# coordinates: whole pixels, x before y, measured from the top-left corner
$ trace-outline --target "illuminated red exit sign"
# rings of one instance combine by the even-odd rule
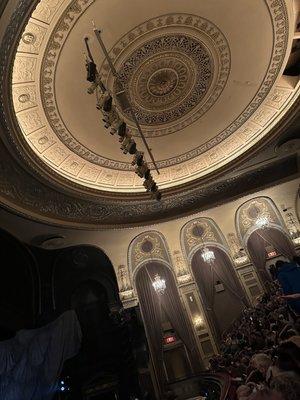
[[[166,336],[168,337],[164,337],[164,343],[167,344],[173,343],[176,342],[176,337],[174,336]]]

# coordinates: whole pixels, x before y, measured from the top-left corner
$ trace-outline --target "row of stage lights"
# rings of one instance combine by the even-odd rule
[[[113,135],[118,134],[121,147],[120,147],[124,154],[130,153],[129,154],[133,155],[132,166],[135,166],[135,172],[140,178],[144,179],[143,185],[147,192],[151,193],[151,197],[159,201],[161,198],[161,193],[158,188],[156,183],[153,178],[149,167],[147,163],[144,159],[144,153],[138,150],[136,143],[129,131],[126,123],[120,116],[115,105],[115,102],[110,92],[106,88],[102,81],[98,72],[97,67],[90,54],[86,60],[87,80],[91,85],[88,89],[89,94],[96,92],[97,102],[96,108],[101,111],[103,116],[102,120],[106,129],[109,129],[110,134]],[[115,95],[123,111],[130,107],[122,89],[121,91]]]

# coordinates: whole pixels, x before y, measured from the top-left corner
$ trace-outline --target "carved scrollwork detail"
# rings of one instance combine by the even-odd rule
[[[129,272],[128,267],[125,265],[119,265],[117,274],[118,278],[119,288],[120,292],[126,292],[130,290],[132,290],[132,285],[130,281]]]
[[[147,235],[142,237],[136,244],[134,250],[134,262],[137,264],[147,259],[160,258],[164,259],[163,249],[162,249],[160,241],[158,237],[154,235],[149,234]]]
[[[188,247],[189,251],[190,250],[196,245],[203,242],[218,242],[216,235],[211,226],[208,222],[204,221],[195,221],[190,224],[189,225],[186,230],[186,240]]]
[[[240,216],[240,220],[244,229],[248,229],[256,223],[256,221],[259,217],[263,217],[267,218],[269,222],[274,222],[274,219],[273,219],[267,203],[264,201],[254,200],[247,205],[247,206],[242,209]]]

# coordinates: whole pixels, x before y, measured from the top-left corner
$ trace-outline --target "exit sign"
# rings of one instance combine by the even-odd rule
[[[167,344],[168,344],[176,342],[176,337],[174,336],[168,336],[164,338],[164,343]]]

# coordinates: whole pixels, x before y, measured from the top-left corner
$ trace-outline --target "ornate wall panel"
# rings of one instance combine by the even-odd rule
[[[239,207],[236,213],[235,220],[237,232],[243,243],[246,243],[248,238],[253,231],[257,229],[257,220],[261,218],[263,219],[267,219],[270,226],[278,229],[282,231],[286,234],[286,228],[280,213],[275,204],[270,198],[266,197],[256,197],[246,202]]]
[[[168,248],[168,246],[164,237],[162,234],[156,231],[147,231],[137,236],[131,243],[129,247],[128,254],[128,262],[131,274],[134,275],[139,267],[143,264],[154,261],[160,261],[169,266],[172,266],[172,263]]]
[[[204,217],[201,217],[188,222],[181,229],[181,243],[183,251],[190,262],[195,253],[203,244],[207,244],[214,245],[223,249],[227,252],[228,250],[228,246],[225,238],[216,223],[212,219]]]

